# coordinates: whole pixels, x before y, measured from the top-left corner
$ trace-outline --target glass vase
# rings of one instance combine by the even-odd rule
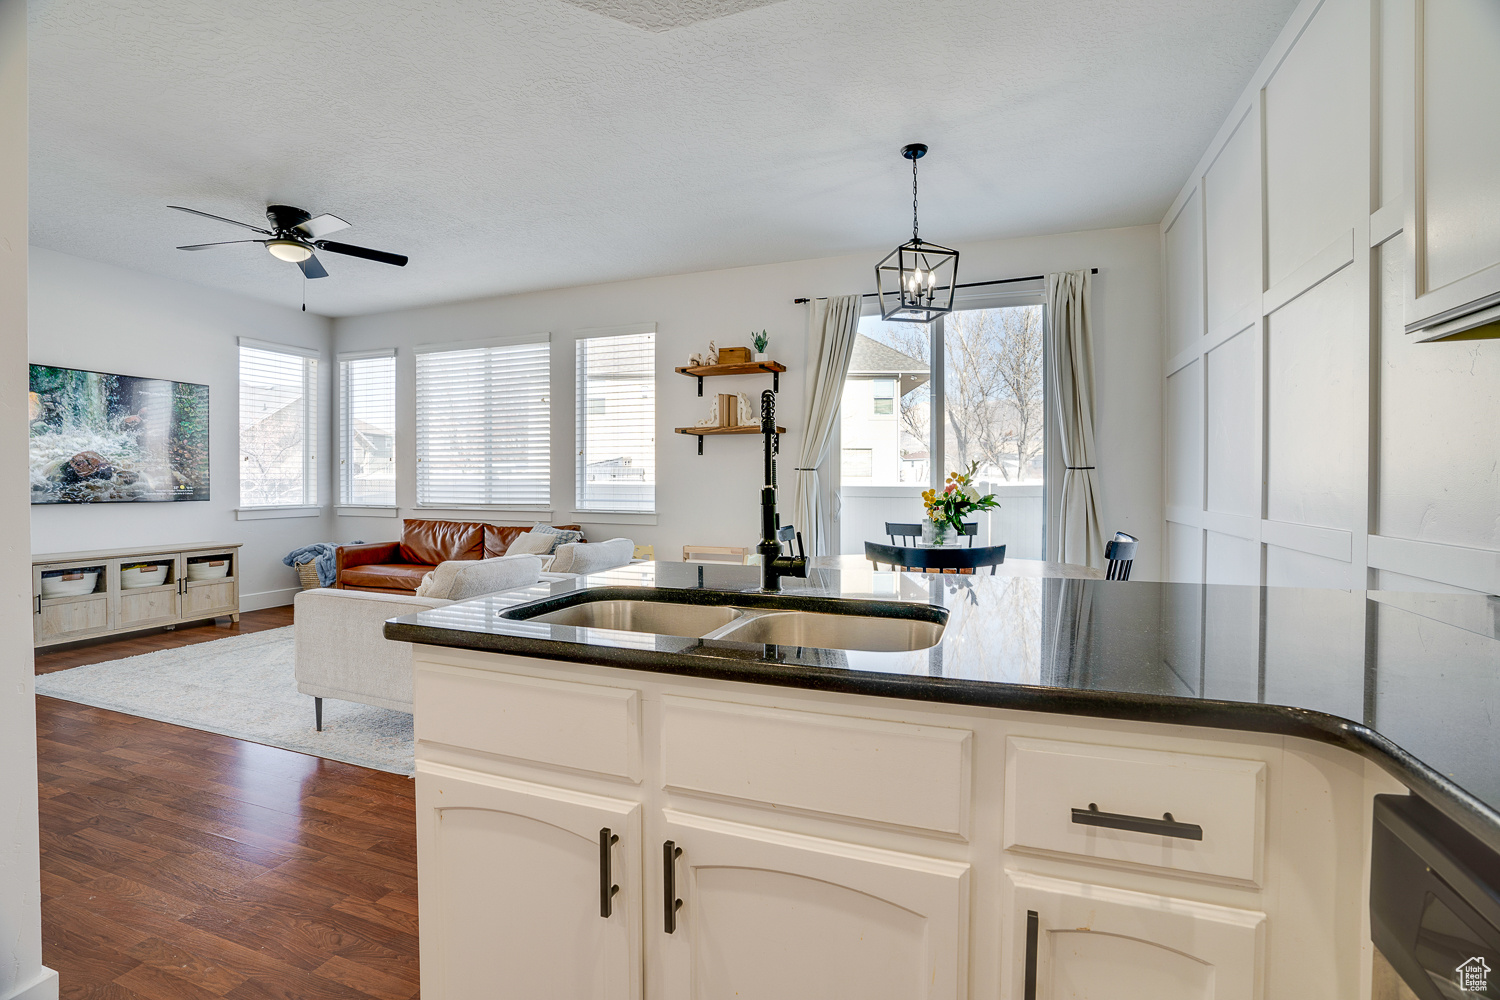
[[[935,521],[928,519],[923,522],[922,529],[922,545],[926,547],[941,547],[954,545],[957,541],[957,533],[951,524],[946,521]]]

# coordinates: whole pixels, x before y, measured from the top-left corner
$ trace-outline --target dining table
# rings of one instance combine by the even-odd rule
[[[1075,564],[1026,559],[1007,559],[995,567],[995,576],[1072,579],[1105,579],[1104,569]],[[861,554],[813,556],[810,561],[811,569],[837,569],[844,573],[873,570],[873,565]]]

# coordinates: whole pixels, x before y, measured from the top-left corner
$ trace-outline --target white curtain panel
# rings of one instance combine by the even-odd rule
[[[813,300],[809,306],[808,350],[809,368],[805,382],[804,421],[801,455],[796,471],[795,512],[793,523],[802,531],[808,555],[829,555],[833,542],[832,511],[822,498],[818,470],[827,458],[835,424],[838,419],[843,387],[861,315],[862,297],[856,294]]]
[[[1103,566],[1103,536],[1101,532],[1095,467],[1095,389],[1091,321],[1091,276],[1088,269],[1049,274],[1046,280],[1047,310],[1047,389],[1056,409],[1064,470],[1057,508],[1047,532],[1055,541],[1054,560],[1094,567]]]

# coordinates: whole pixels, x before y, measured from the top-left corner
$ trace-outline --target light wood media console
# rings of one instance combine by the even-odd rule
[[[239,543],[201,543],[188,546],[130,548],[35,554],[32,558],[34,646],[42,646],[226,616],[239,621]],[[97,573],[92,592],[67,596],[43,596],[43,575],[57,571]],[[121,570],[140,564],[166,566],[164,581],[158,585],[123,588]],[[227,573],[221,577],[189,579],[189,564],[228,560]]]

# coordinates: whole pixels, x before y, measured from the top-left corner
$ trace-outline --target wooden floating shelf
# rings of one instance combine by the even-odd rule
[[[675,428],[675,433],[698,436],[698,454],[703,455],[703,440],[704,436],[725,435],[758,435],[762,433],[759,425],[742,425],[744,426],[722,427],[707,426],[703,427],[685,427]],[[775,431],[778,435],[786,433],[785,428],[778,426]]]
[[[698,379],[698,395],[703,396],[703,377],[768,374],[773,374],[773,391],[779,391],[779,374],[787,371],[786,366],[773,361],[676,367],[674,371]]]

